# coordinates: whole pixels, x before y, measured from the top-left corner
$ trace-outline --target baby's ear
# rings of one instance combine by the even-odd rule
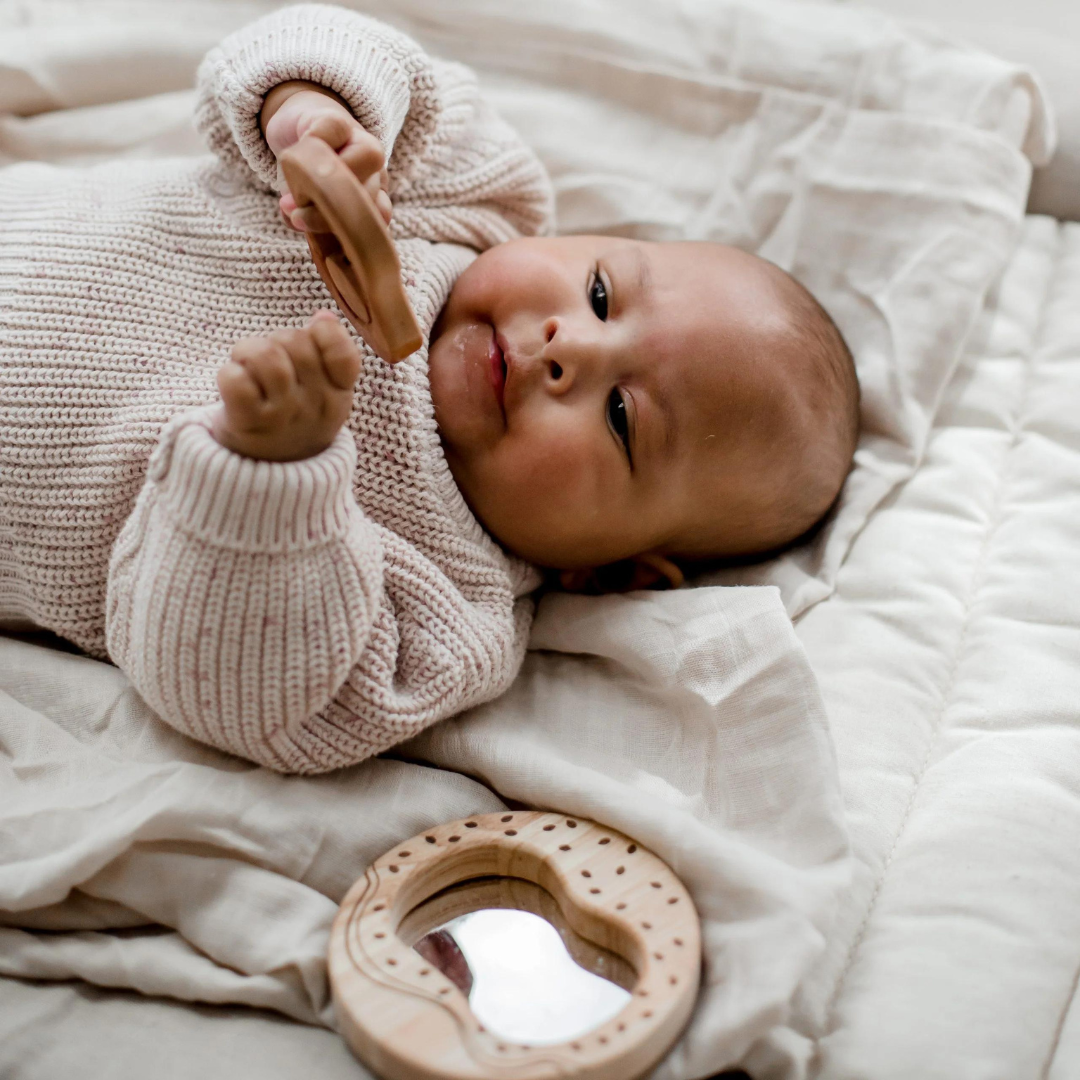
[[[680,568],[663,554],[652,552],[597,568],[566,570],[559,573],[559,582],[563,590],[594,595],[625,592],[646,589],[659,589],[680,588],[684,583],[684,575]]]
[[[677,564],[662,554],[655,552],[648,552],[629,560],[633,565],[632,581],[627,590],[640,589],[676,589],[682,587],[685,581],[684,573]]]

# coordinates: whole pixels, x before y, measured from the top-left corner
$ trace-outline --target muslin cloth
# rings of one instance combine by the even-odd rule
[[[507,696],[404,746],[405,760],[377,759],[322,778],[282,777],[184,738],[153,715],[116,668],[19,640],[0,639],[0,922],[0,973],[35,978],[72,978],[200,1002],[240,1002],[274,1009],[307,1023],[334,1024],[324,957],[335,907],[368,863],[396,843],[442,821],[501,808],[507,799],[594,818],[626,832],[661,855],[690,888],[703,921],[706,970],[695,1023],[660,1074],[671,1077],[708,1076],[719,1059],[732,1062],[785,1017],[792,988],[818,952],[850,870],[831,748],[816,684],[775,588],[689,590],[662,596],[550,598],[536,623],[524,672]]]

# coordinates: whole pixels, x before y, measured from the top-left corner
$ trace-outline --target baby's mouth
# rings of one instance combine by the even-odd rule
[[[507,365],[504,350],[497,334],[494,330],[489,355],[491,380],[497,402],[505,417],[504,395],[507,371]]]

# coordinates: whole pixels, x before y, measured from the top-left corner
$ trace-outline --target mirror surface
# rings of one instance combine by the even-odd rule
[[[538,886],[520,879],[490,878],[466,882],[437,894],[408,914],[398,931],[401,937],[456,984],[468,998],[472,1013],[488,1030],[507,1039],[532,1046],[564,1042],[587,1033],[617,1014],[629,1000],[636,976],[632,967],[622,958],[580,937],[566,924],[553,897]]]

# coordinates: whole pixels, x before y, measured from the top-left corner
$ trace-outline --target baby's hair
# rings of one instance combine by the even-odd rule
[[[841,454],[849,463],[858,441],[859,426],[860,389],[853,356],[843,336],[832,317],[808,289],[792,276],[785,275],[789,295],[809,358],[835,395],[836,416]]]
[[[775,280],[791,318],[789,334],[807,378],[802,384],[814,422],[812,432],[792,432],[792,442],[803,445],[787,447],[799,458],[800,467],[779,498],[775,517],[787,525],[773,546],[780,547],[802,538],[819,524],[835,504],[852,463],[859,432],[860,391],[853,355],[832,316],[805,286],[789,274],[776,267]]]
[[[833,318],[806,287],[771,261],[750,255],[764,270],[779,302],[780,316],[764,326],[751,364],[757,364],[762,381],[741,429],[748,434],[741,459],[751,481],[725,502],[718,503],[715,518],[698,522],[664,553],[689,575],[711,566],[762,560],[809,538],[836,503],[850,468],[858,440],[860,391],[853,356]]]

